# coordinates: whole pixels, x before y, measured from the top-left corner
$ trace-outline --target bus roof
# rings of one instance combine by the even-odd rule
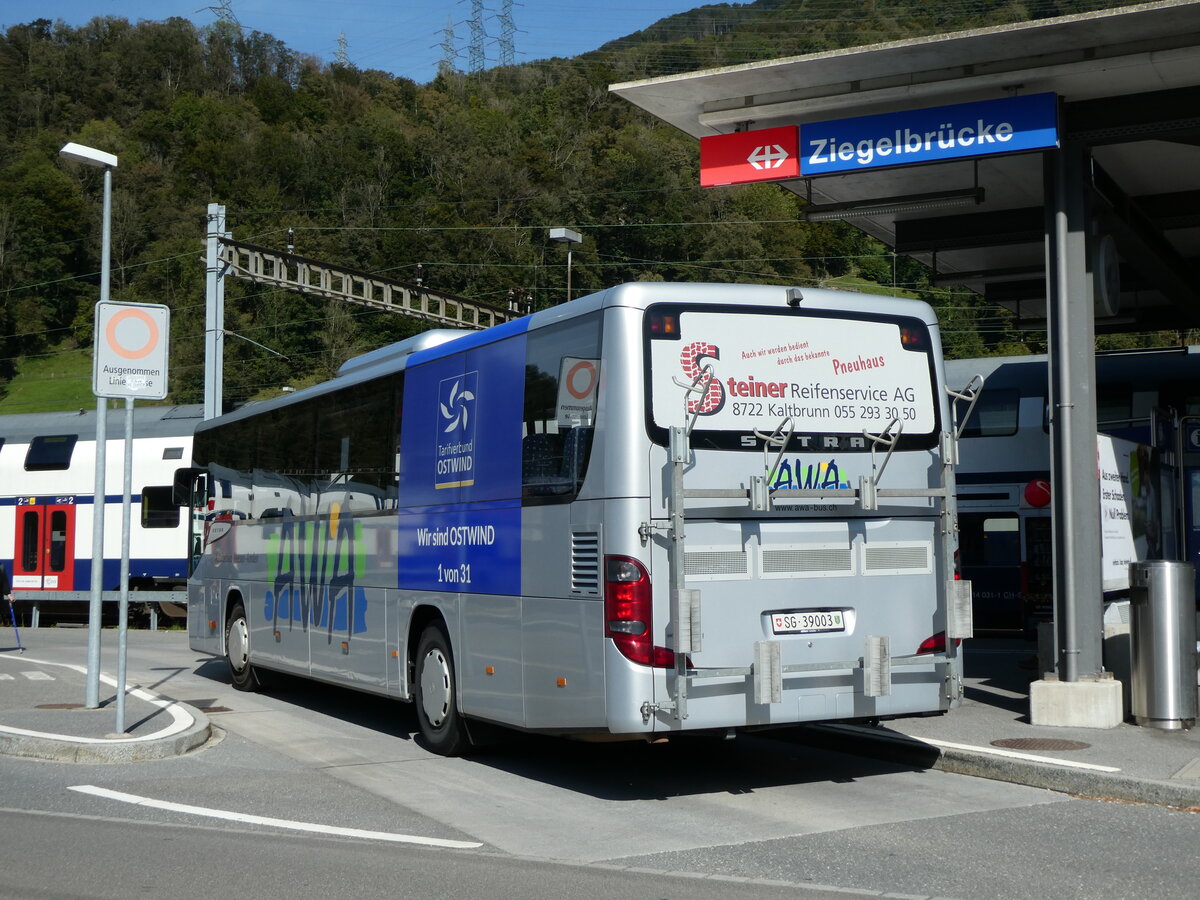
[[[401,370],[412,362],[423,362],[470,349],[605,308],[626,307],[641,309],[656,303],[676,302],[754,307],[786,307],[798,291],[800,308],[813,307],[832,310],[853,310],[871,314],[910,316],[936,326],[934,311],[923,301],[848,291],[808,287],[720,283],[634,282],[619,285],[482,330],[434,329],[350,359],[342,365],[332,380],[270,400],[252,403],[203,424],[203,429],[265,413]]]

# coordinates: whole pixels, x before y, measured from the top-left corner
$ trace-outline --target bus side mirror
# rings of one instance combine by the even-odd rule
[[[205,474],[207,470],[202,468],[187,467],[175,469],[172,490],[172,503],[178,507],[191,507],[193,503],[193,488],[199,475]]]

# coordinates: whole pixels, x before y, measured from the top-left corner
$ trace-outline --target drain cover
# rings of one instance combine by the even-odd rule
[[[218,713],[231,711],[230,707],[220,706],[206,706],[204,707],[198,707],[199,711],[207,714],[210,713]]]
[[[1048,738],[1012,738],[1010,739],[999,739],[991,742],[993,746],[1017,750],[1065,751],[1070,750],[1080,750],[1090,748],[1090,744],[1082,742],[1062,739]]]
[[[79,709],[83,708],[83,704],[75,703],[61,703],[57,704],[44,704],[36,706],[37,709],[52,710],[60,710]]]

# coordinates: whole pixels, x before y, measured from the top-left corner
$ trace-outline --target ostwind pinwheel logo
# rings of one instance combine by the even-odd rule
[[[443,433],[448,434],[458,429],[467,430],[471,423],[472,415],[471,410],[475,397],[475,393],[465,387],[462,379],[456,379],[453,383],[447,396],[439,403],[441,415],[445,422]]]

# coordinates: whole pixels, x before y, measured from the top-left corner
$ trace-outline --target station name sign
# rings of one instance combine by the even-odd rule
[[[840,174],[906,165],[1048,149],[1058,147],[1058,109],[1056,93],[1030,95],[850,118],[701,138],[701,186]],[[772,147],[773,163],[787,144],[781,132],[797,132],[798,160],[780,159],[777,169],[762,167],[763,147]],[[721,171],[705,172],[705,142],[723,141]],[[746,147],[750,152],[737,163],[729,159]],[[778,170],[791,161],[786,172]],[[718,157],[710,150],[708,159]]]

